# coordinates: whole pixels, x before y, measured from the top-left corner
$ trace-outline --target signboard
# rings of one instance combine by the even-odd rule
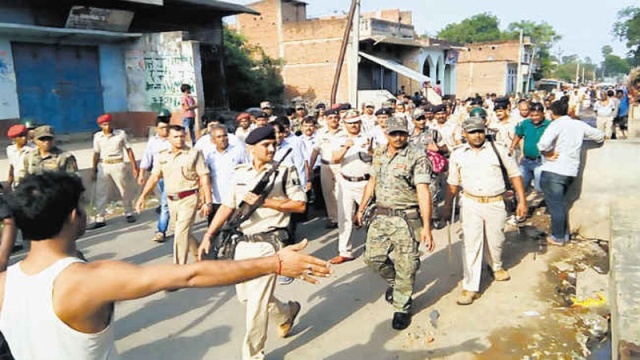
[[[447,65],[453,65],[457,63],[458,62],[459,52],[456,50],[447,50],[446,54],[445,63]]]
[[[73,6],[70,11],[67,21],[65,25],[66,28],[85,29],[99,30],[119,32],[127,32],[133,19],[134,14],[132,11],[108,9],[80,6]]]

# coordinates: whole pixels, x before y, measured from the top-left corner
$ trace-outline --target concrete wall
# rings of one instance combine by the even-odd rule
[[[199,59],[199,49],[196,42],[184,41],[182,32],[148,33],[125,49],[124,60],[126,71],[126,83],[128,107],[128,111],[156,111],[162,108],[166,108],[172,111],[178,111],[181,97],[180,85],[184,83],[191,85],[193,89],[192,94],[198,101],[201,107],[204,105],[201,89],[202,85],[202,78]]]
[[[127,81],[126,76],[124,60],[123,47],[118,45],[99,45],[100,69],[100,76],[103,89],[103,100],[104,112],[119,112],[126,111],[128,107],[127,103],[126,86]]]
[[[469,96],[473,96],[477,93],[481,94],[492,93],[504,94],[506,92],[507,68],[507,62],[467,62],[456,64],[456,92],[458,98],[463,98]]]
[[[0,39],[0,120],[15,119],[20,117],[15,73],[12,50],[10,41],[6,39]]]

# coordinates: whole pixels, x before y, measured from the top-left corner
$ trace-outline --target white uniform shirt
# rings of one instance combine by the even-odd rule
[[[221,153],[210,140],[208,146],[205,142],[196,144],[195,148],[201,151],[204,157],[204,160],[209,169],[211,182],[212,196],[212,202],[216,204],[220,204],[224,195],[233,189],[230,181],[233,177],[235,167],[249,162],[249,158],[245,150],[244,146],[234,146],[230,144]],[[199,148],[197,144],[201,144]]]

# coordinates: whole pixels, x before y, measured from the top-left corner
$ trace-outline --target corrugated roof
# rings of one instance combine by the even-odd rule
[[[232,14],[246,13],[256,15],[260,15],[260,13],[248,7],[242,5],[225,2],[221,1],[213,0],[165,0],[165,3],[169,1],[176,2],[180,2],[195,5],[203,6],[208,7],[222,11]]]

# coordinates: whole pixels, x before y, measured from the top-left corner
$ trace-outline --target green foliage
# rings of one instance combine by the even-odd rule
[[[621,41],[626,41],[626,45],[629,50],[629,55],[632,60],[633,65],[640,63],[640,8],[636,7],[627,7],[617,12],[618,20],[613,27],[613,32]]]
[[[258,106],[260,101],[267,100],[277,103],[281,101],[283,95],[284,85],[280,70],[281,61],[268,57],[261,48],[249,46],[245,38],[236,32],[225,27],[224,32],[224,42],[225,72],[230,105],[231,109],[240,110],[250,107]]]
[[[458,23],[449,24],[437,34],[437,38],[461,44],[477,42],[518,39],[521,29],[524,35],[530,38],[537,48],[540,64],[537,74],[534,74],[534,78],[539,79],[550,74],[552,66],[550,58],[550,50],[555,43],[561,39],[561,36],[557,34],[553,27],[544,21],[537,23],[533,21],[526,20],[510,23],[505,31],[501,31],[499,27],[499,21],[497,17],[489,13],[482,13],[473,16]]]
[[[603,57],[606,57],[612,54],[613,52],[613,48],[609,45],[604,45],[601,50]]]
[[[461,44],[488,41],[493,41],[501,39],[502,34],[499,28],[499,21],[497,17],[488,13],[481,13],[473,16],[458,23],[449,24],[437,34],[437,38]]]
[[[604,64],[604,76],[614,76],[622,74],[627,74],[631,71],[631,66],[627,60],[613,54],[610,54],[605,57]]]

